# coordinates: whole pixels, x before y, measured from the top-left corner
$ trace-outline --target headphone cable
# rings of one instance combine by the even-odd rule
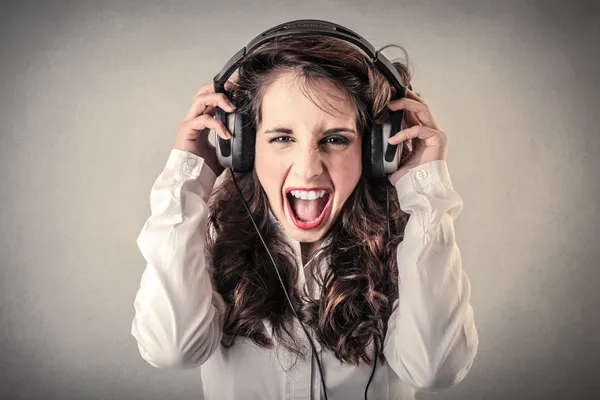
[[[248,205],[239,187],[232,169],[229,169],[232,179],[252,223],[275,268],[279,280],[287,300],[291,308],[310,344],[312,352],[315,357],[318,367],[324,395],[326,400],[328,400],[325,382],[324,380],[322,367],[314,344],[307,330],[298,315],[294,307],[287,291],[275,262],[260,232],[256,223],[253,218]],[[371,374],[365,389],[365,400],[368,400],[368,390],[375,373],[379,351],[377,341],[374,341],[374,360]],[[388,188],[386,183],[386,214],[387,232],[388,240],[391,236],[390,221],[389,198]]]
[[[364,396],[366,400],[368,399],[368,389],[374,376],[377,363],[379,350],[377,340],[374,343],[374,359],[372,371],[370,377],[366,386]],[[386,190],[386,213],[387,235],[387,239],[391,238],[390,219],[389,197],[387,181],[385,186]]]
[[[262,243],[264,246],[275,268],[278,277],[283,289],[288,302],[292,310],[307,338],[312,349],[312,352],[317,362],[324,396],[325,396],[325,400],[328,400],[322,367],[314,344],[307,330],[298,315],[293,305],[289,295],[286,289],[276,264],[253,218],[249,208],[238,185],[233,172],[232,169],[229,169],[234,183],[250,218]]]

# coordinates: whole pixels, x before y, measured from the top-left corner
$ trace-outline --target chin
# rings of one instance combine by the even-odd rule
[[[323,226],[323,229],[320,229],[309,232],[301,230],[292,225],[286,221],[285,227],[286,231],[291,238],[299,242],[304,243],[312,243],[320,241],[326,234],[329,226]]]

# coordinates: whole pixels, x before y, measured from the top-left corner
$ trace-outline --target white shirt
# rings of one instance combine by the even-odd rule
[[[272,400],[321,399],[321,383],[316,363],[310,356],[304,360],[293,357],[282,347],[264,349],[245,339],[238,339],[233,347],[227,349],[220,345],[225,307],[223,299],[213,288],[210,268],[205,261],[204,237],[207,233],[208,199],[217,177],[201,158],[188,152],[173,149],[163,170],[154,183],[150,195],[151,213],[136,241],[147,263],[134,303],[135,313],[131,331],[137,342],[141,356],[151,365],[161,368],[200,368],[205,400],[251,399]],[[403,241],[398,245],[397,256],[399,267],[399,298],[394,303],[384,344],[385,365],[378,365],[367,397],[372,400],[393,399],[413,399],[417,390],[433,391],[451,387],[460,382],[471,368],[478,346],[478,336],[470,303],[470,283],[462,267],[460,252],[455,240],[454,221],[462,209],[462,198],[454,191],[445,160],[436,160],[411,169],[395,185],[402,210],[410,214]],[[314,339],[321,362],[329,400],[362,399],[373,366],[362,363],[359,367],[340,363],[329,351],[323,350]],[[286,236],[295,249],[300,270],[300,285],[305,284],[298,242]],[[302,331],[298,329],[298,339],[310,349]]]

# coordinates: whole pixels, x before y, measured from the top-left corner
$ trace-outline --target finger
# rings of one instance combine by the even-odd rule
[[[388,104],[388,108],[393,111],[403,109],[414,112],[420,123],[427,127],[439,130],[440,128],[431,110],[428,105],[412,99],[406,98],[401,98],[393,101]]]
[[[190,120],[202,114],[206,113],[208,107],[212,106],[213,107],[217,106],[228,112],[233,112],[235,109],[235,107],[225,95],[221,93],[211,93],[196,97],[193,102],[188,113],[185,118],[185,120]]]
[[[407,89],[406,97],[417,101],[423,103],[425,102],[417,95],[417,93],[409,89]]]
[[[405,113],[405,118],[406,128],[409,128],[416,125],[421,125],[420,121],[419,121],[414,112],[406,110]]]
[[[210,83],[212,84],[207,84],[200,87],[196,93],[196,97],[200,95],[206,94],[213,93],[215,92],[214,87],[214,83]],[[237,83],[239,80],[239,76],[235,76],[230,78],[225,82],[225,83],[224,87],[226,91],[230,91]]]
[[[198,90],[195,97],[196,97],[203,94],[213,93],[214,91],[214,85],[212,84],[208,84],[201,86]]]
[[[230,133],[222,122],[218,120],[207,114],[204,114],[197,117],[190,121],[189,126],[191,128],[198,131],[202,131],[206,129],[210,129],[215,130],[218,135],[224,139],[230,139],[231,135]]]
[[[435,136],[439,134],[439,131],[433,129],[425,126],[417,125],[410,128],[399,131],[398,133],[388,139],[388,143],[393,144],[398,144],[408,139],[417,138],[422,140],[426,140]],[[441,138],[440,143],[441,145]]]
[[[224,87],[226,91],[230,91],[238,82],[239,80],[239,76],[236,75],[228,79],[225,84]]]

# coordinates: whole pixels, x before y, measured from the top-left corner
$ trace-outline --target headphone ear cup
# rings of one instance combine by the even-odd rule
[[[382,126],[378,124],[373,124],[369,135],[363,138],[363,166],[368,176],[376,178],[384,176],[383,163],[383,147]]]
[[[215,139],[215,150],[219,163],[225,168],[232,168],[232,153],[231,148],[233,139],[227,140],[222,138],[214,131]],[[232,123],[232,115],[227,113],[219,107],[215,107],[215,118],[226,126],[231,133],[233,128]]]
[[[233,172],[247,172],[252,170],[254,166],[255,138],[255,131],[251,119],[247,114],[239,112],[235,112],[234,120],[235,124],[232,134],[233,135],[232,156]]]
[[[388,143],[388,139],[396,134],[402,129],[402,125],[404,109],[390,112],[389,120],[382,126],[382,160],[381,160],[383,172],[386,175],[397,171],[400,165],[400,154],[402,153],[403,143],[396,145],[392,145]]]
[[[383,177],[396,171],[399,167],[400,155],[402,148],[402,142],[398,145],[389,145],[388,139],[401,130],[404,110],[390,112],[389,120],[382,124],[373,124],[369,137],[365,138],[363,152],[364,165],[370,177],[377,178]]]

